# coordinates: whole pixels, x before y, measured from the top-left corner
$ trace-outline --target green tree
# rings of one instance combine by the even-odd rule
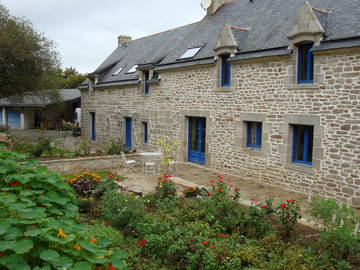
[[[75,68],[71,67],[63,69],[60,74],[61,80],[61,88],[69,89],[74,88],[78,88],[81,83],[83,83],[86,78],[86,75],[84,74],[80,74]]]
[[[60,59],[58,54],[54,48],[54,43],[48,39],[42,34],[36,31],[28,20],[12,16],[6,8],[0,4],[0,94],[0,98],[7,97],[15,95],[19,95],[25,92],[35,92],[43,90],[57,89],[59,81],[56,70],[60,68]]]

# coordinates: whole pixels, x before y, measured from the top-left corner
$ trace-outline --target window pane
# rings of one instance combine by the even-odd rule
[[[222,56],[222,86],[226,86],[230,84],[230,65],[228,61],[229,55],[224,55],[226,56]]]
[[[203,119],[199,121],[202,121],[202,135],[201,148],[201,152],[204,153],[205,153],[205,149],[206,135],[206,121],[205,119]]]
[[[307,129],[308,133],[309,131],[308,140],[308,153],[307,160],[305,161],[312,163],[313,155],[313,133],[314,127],[312,126],[308,126]]]
[[[200,50],[203,47],[195,47],[197,48],[192,48],[187,50],[180,58],[181,59],[187,58],[191,58],[195,56]]]
[[[307,51],[306,47],[301,47],[300,51],[299,49],[300,55],[300,65],[299,69],[300,73],[300,80],[303,81],[307,80],[307,76],[306,78],[307,72],[307,64],[308,66],[307,59]]]
[[[295,144],[295,160],[299,161],[303,161],[304,157],[304,126],[295,126],[294,131],[295,131],[295,135],[296,137],[294,142]]]
[[[191,151],[198,151],[198,131],[199,131],[197,127],[197,123],[196,119],[192,118],[190,122],[191,124],[191,132],[192,130],[191,137]]]

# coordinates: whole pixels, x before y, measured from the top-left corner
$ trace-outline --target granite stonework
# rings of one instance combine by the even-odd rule
[[[188,117],[193,116],[206,117],[206,166],[215,168],[286,187],[309,194],[317,194],[336,198],[360,207],[360,48],[355,49],[324,51],[315,54],[315,85],[296,85],[295,80],[295,54],[232,62],[232,85],[228,92],[218,88],[217,64],[213,64],[170,70],[159,71],[160,81],[150,86],[150,95],[143,95],[140,85],[128,85],[112,87],[95,87],[94,91],[82,90],[82,116],[83,136],[90,138],[91,126],[90,112],[96,112],[96,126],[97,144],[104,145],[111,139],[124,142],[125,130],[125,117],[131,117],[133,121],[133,148],[146,151],[158,149],[156,142],[161,136],[180,139],[182,143],[180,160],[187,161],[188,129]],[[298,165],[291,163],[292,135],[291,124],[306,124],[314,126],[314,149],[313,166]],[[263,121],[262,150],[249,150],[245,145],[244,121]],[[142,122],[148,122],[149,134],[149,144],[143,144]]]

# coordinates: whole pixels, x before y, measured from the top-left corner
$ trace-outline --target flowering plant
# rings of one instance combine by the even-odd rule
[[[86,234],[87,227],[78,223],[78,210],[75,193],[59,174],[51,173],[44,167],[36,166],[36,161],[26,159],[26,156],[10,152],[0,151],[0,244],[0,269],[16,270],[23,269],[92,269],[98,266],[105,266],[111,263],[118,269],[125,269],[124,253],[116,250],[107,250],[108,245],[105,241],[92,239],[91,242]]]
[[[294,200],[285,200],[287,201],[280,202],[280,203],[276,210],[276,213],[279,219],[280,224],[282,227],[282,233],[284,239],[289,238],[290,235],[297,221],[301,218],[301,214],[300,209],[297,202]]]
[[[83,172],[85,173],[78,174],[71,178],[67,179],[67,181],[74,189],[78,195],[83,196],[91,196],[101,179],[101,176],[97,174],[89,172]]]

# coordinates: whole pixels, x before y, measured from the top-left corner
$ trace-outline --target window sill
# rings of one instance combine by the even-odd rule
[[[292,84],[288,85],[288,89],[291,90],[315,90],[320,89],[320,85],[315,83],[316,84]]]
[[[264,148],[251,148],[246,146],[242,148],[243,153],[244,153],[254,156],[265,156],[266,152],[265,152]]]
[[[293,163],[288,163],[286,167],[291,170],[297,171],[310,174],[314,174],[314,170],[313,166],[308,165],[304,164],[295,163],[291,162]]]
[[[234,91],[234,87],[232,86],[220,86],[216,88],[216,91],[219,92],[230,92]]]

